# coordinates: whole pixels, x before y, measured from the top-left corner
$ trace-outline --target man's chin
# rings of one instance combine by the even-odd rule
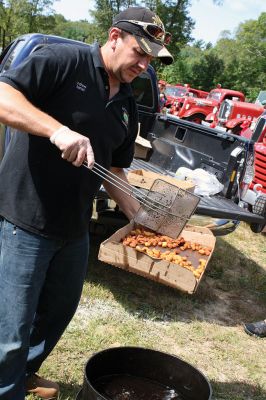
[[[129,78],[123,80],[122,83],[131,83],[136,77],[137,76]]]
[[[139,74],[134,73],[130,72],[126,73],[123,73],[121,77],[122,78],[121,82],[126,83],[131,83]]]

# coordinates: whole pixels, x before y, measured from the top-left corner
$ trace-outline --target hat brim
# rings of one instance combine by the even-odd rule
[[[133,34],[139,45],[144,52],[156,58],[159,58],[164,64],[169,65],[173,62],[173,57],[170,53],[166,48],[166,47],[160,44],[150,40],[146,37],[140,36],[136,34]]]

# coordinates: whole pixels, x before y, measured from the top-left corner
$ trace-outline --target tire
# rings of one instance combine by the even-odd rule
[[[255,233],[261,233],[263,230],[265,226],[265,225],[253,223],[251,223],[250,226],[251,231]]]
[[[205,115],[204,114],[196,113],[198,114],[194,114],[188,117],[184,118],[185,119],[189,121],[193,122],[197,124],[201,124],[203,119],[205,119]]]
[[[266,217],[266,195],[262,194],[263,195],[260,195],[256,198],[255,203],[252,207],[252,211],[255,215],[256,214],[263,216],[265,219]],[[255,233],[261,233],[265,226],[265,224],[251,223],[250,226],[251,230]]]
[[[265,219],[266,217],[266,195],[262,194],[257,197],[253,206],[252,205],[252,209],[253,213],[263,216]]]

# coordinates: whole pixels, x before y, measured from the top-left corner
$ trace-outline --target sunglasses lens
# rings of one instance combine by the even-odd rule
[[[158,40],[162,40],[162,39],[164,35],[164,31],[160,27],[153,25],[147,25],[146,28],[147,33],[153,37]]]

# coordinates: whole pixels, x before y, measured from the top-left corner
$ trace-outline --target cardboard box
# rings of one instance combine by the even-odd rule
[[[192,192],[194,191],[195,185],[192,181],[188,180],[178,180],[174,178],[169,176],[148,171],[144,170],[140,169],[142,170],[137,170],[129,171],[127,175],[127,178],[130,184],[134,186],[146,189],[150,189],[156,179],[161,179],[182,189]]]
[[[164,260],[154,259],[143,253],[137,251],[133,248],[123,245],[121,241],[129,232],[135,228],[135,224],[133,221],[117,231],[108,239],[101,244],[99,252],[98,259],[108,264],[118,267],[122,269],[180,290],[190,294],[195,292],[201,280],[205,269],[198,280],[195,276],[192,271],[173,263]],[[181,235],[185,240],[195,242],[212,248],[210,256],[202,256],[195,251],[191,257],[201,258],[205,258],[207,262],[205,267],[206,268],[214,250],[216,239],[210,230],[203,227],[188,226],[182,231]]]
[[[136,158],[140,158],[145,160],[147,158],[148,154],[149,151],[152,147],[149,141],[145,139],[138,135],[135,141],[135,148],[134,157]]]

